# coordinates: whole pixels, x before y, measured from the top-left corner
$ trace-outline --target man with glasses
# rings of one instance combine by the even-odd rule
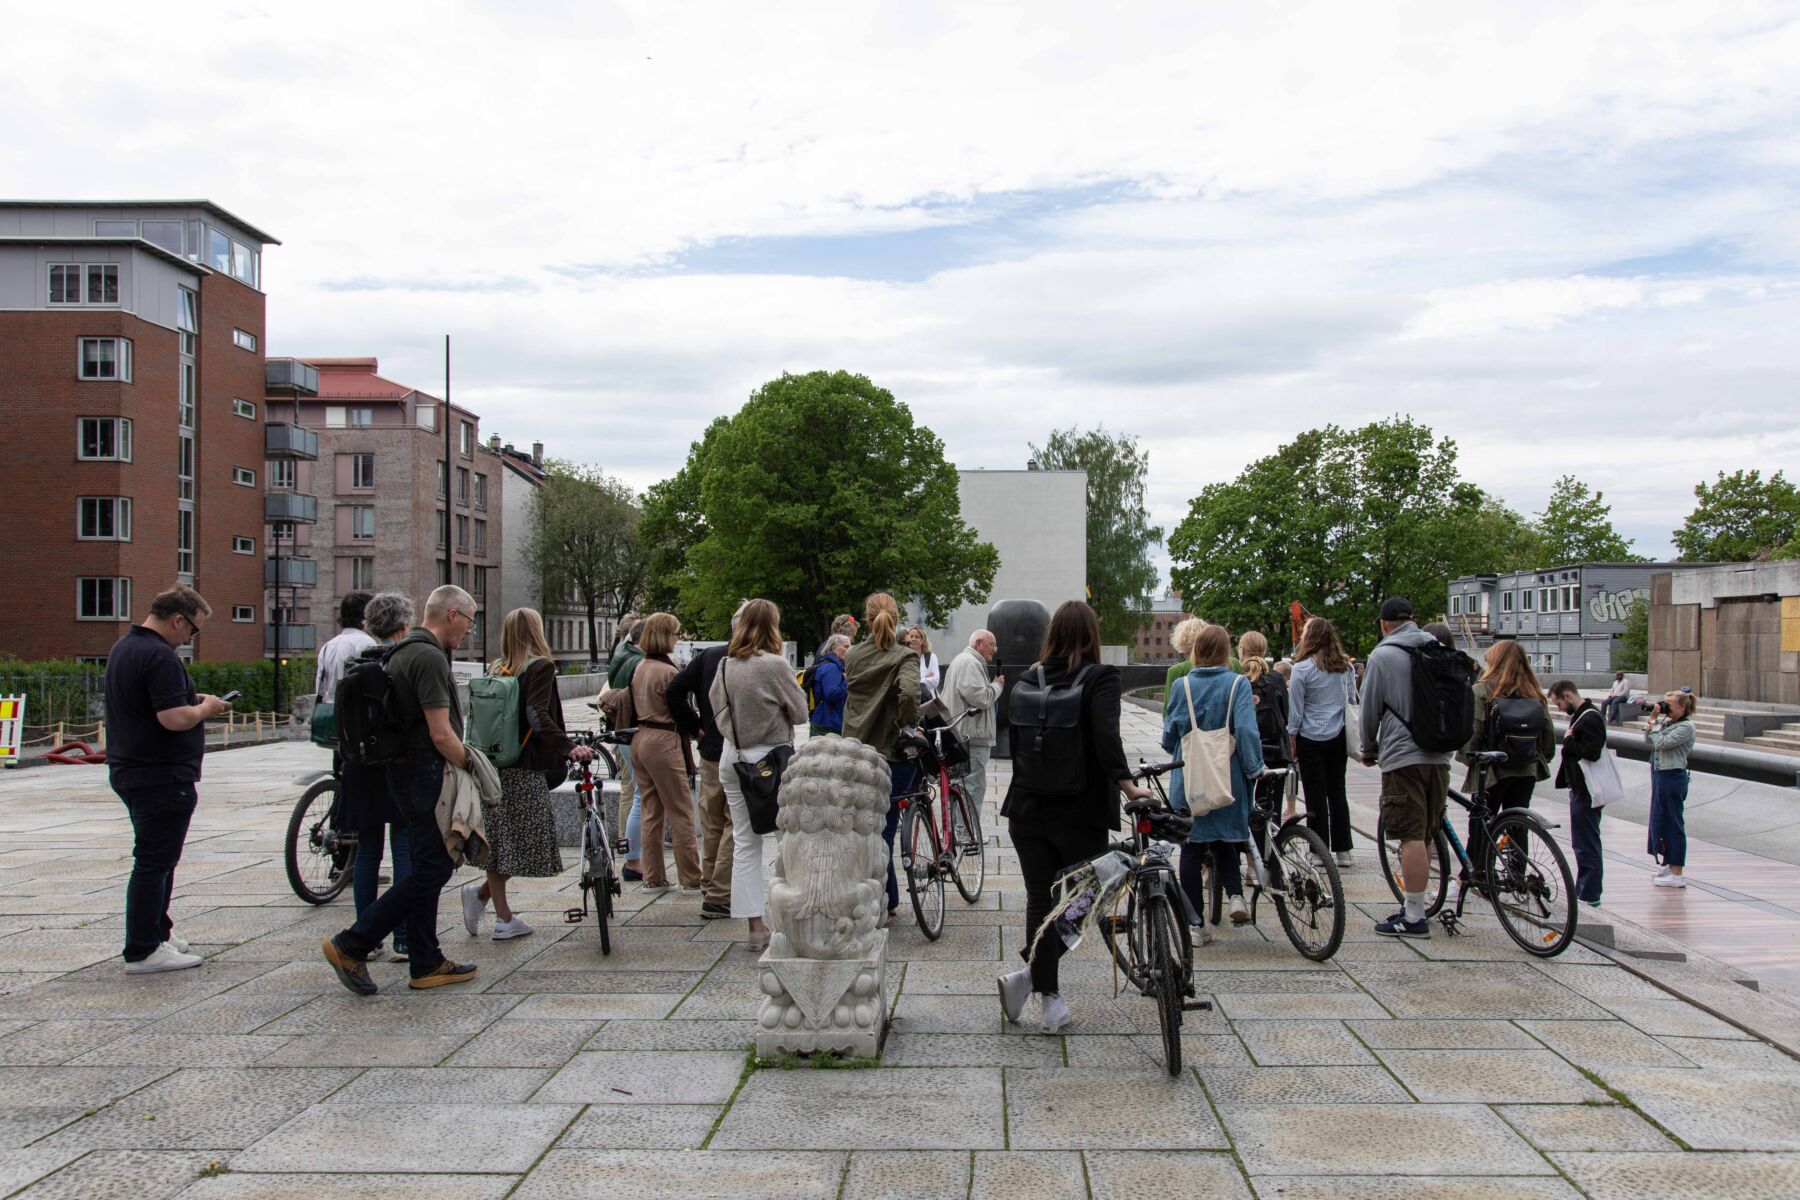
[[[421,625],[401,640],[386,661],[389,707],[405,733],[405,755],[388,767],[388,785],[403,820],[411,856],[411,872],[366,907],[353,925],[323,942],[323,953],[346,988],[359,995],[372,995],[378,990],[364,963],[372,950],[404,925],[412,989],[427,989],[473,980],[477,967],[446,960],[437,939],[439,894],[455,872],[437,821],[436,811],[447,765],[467,769],[470,760],[449,655],[471,634],[476,608],[473,598],[459,586],[443,585],[428,596]]]
[[[199,635],[211,609],[193,587],[178,585],[154,597],[144,623],[133,626],[110,650],[104,677],[105,715],[110,784],[127,808],[134,832],[133,867],[126,886],[124,959],[126,974],[147,974],[197,967],[204,960],[174,933],[170,911],[174,874],[195,807],[205,745],[204,721],[224,714],[231,705],[215,696],[198,694],[190,674],[174,650]]]

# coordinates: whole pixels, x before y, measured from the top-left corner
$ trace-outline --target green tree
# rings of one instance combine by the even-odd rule
[[[1163,541],[1163,530],[1151,524],[1145,501],[1145,484],[1150,458],[1130,435],[1109,435],[1103,427],[1083,433],[1075,428],[1053,431],[1044,447],[1031,446],[1032,456],[1048,470],[1085,470],[1087,477],[1086,574],[1090,601],[1099,618],[1102,640],[1109,643],[1131,643],[1143,622],[1150,594],[1158,578],[1149,550]]]
[[[1528,523],[1457,473],[1455,444],[1408,418],[1395,418],[1348,431],[1335,426],[1305,432],[1270,456],[1248,465],[1235,481],[1207,486],[1168,540],[1175,564],[1171,577],[1196,614],[1239,631],[1258,628],[1278,647],[1288,643],[1287,608],[1292,600],[1334,620],[1351,651],[1362,652],[1375,640],[1374,617],[1384,596],[1405,594],[1425,613],[1441,603],[1449,580],[1462,574],[1511,568],[1528,560],[1532,538]]]
[[[642,590],[650,556],[638,532],[640,515],[629,487],[596,468],[554,460],[546,464],[547,476],[531,500],[524,550],[525,565],[541,580],[543,600],[573,594],[584,608],[589,631],[590,659],[597,659],[601,642],[597,621],[601,614],[615,619],[633,604]]]
[[[1712,486],[1703,481],[1695,486],[1696,506],[1679,528],[1671,536],[1682,560],[1731,562],[1800,557],[1800,490],[1779,471],[1765,481],[1759,470],[1739,470],[1728,475],[1721,470]]]
[[[1611,521],[1611,506],[1604,503],[1604,492],[1591,491],[1586,484],[1572,475],[1564,475],[1554,483],[1546,508],[1535,522],[1539,547],[1539,565],[1579,562],[1617,562],[1642,561],[1632,550],[1630,541],[1618,533]]]
[[[734,416],[714,423],[669,486],[652,492],[652,524],[667,550],[655,587],[674,587],[682,613],[699,627],[721,630],[743,597],[764,596],[781,606],[789,631],[805,639],[822,638],[836,613],[859,610],[866,593],[884,589],[921,604],[929,621],[941,624],[955,607],[987,598],[998,563],[998,554],[961,520],[956,468],[944,460],[942,443],[930,430],[915,425],[909,410],[863,375],[820,371],[783,376],[760,387]]]
[[[727,417],[714,418],[699,441],[691,444],[688,459],[676,474],[649,487],[643,498],[639,536],[650,551],[644,602],[648,611],[666,611],[676,614],[684,629],[704,638],[719,638],[727,631],[728,625],[713,627],[683,602],[683,585],[688,579],[688,554],[705,537],[707,530],[702,499],[702,465],[720,432],[730,424]]]
[[[1647,671],[1649,640],[1649,604],[1647,599],[1641,596],[1634,600],[1620,636],[1620,642],[1614,664],[1616,670],[1634,673]]]

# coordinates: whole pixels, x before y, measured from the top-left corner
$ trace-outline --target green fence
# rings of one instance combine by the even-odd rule
[[[27,724],[36,727],[63,723],[84,724],[98,719],[102,709],[103,669],[98,665],[67,660],[23,660],[0,657],[0,695],[25,695]],[[275,665],[267,660],[252,662],[195,662],[188,665],[199,691],[216,695],[239,689],[243,694],[233,707],[240,712],[274,712]],[[283,708],[290,708],[294,697],[311,693],[315,676],[315,661],[311,658],[294,658],[284,664]]]

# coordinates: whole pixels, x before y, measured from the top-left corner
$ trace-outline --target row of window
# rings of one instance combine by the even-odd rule
[[[214,271],[231,276],[253,287],[260,287],[260,252],[256,247],[237,241],[224,232],[210,225],[202,226],[200,221],[115,219],[97,219],[94,223],[95,237],[140,237],[170,252],[197,262],[202,260]]]
[[[85,541],[111,541],[128,542],[132,540],[133,500],[128,497],[104,496],[78,496],[77,539]],[[192,509],[178,509],[178,552],[183,556],[180,571],[192,573]],[[253,556],[257,552],[254,538],[235,534],[233,538],[233,553]]]
[[[78,339],[77,374],[81,380],[132,382],[132,343],[131,339],[112,337],[83,337]],[[193,364],[182,363],[183,397],[191,397],[193,393]],[[234,340],[242,347],[252,351],[256,350],[256,337],[241,330],[234,330]],[[240,399],[234,399],[234,409],[239,415],[255,418],[254,405]],[[183,333],[184,340],[190,335]]]
[[[471,552],[471,526],[473,533],[473,553],[480,555],[487,554],[487,522],[477,519],[472,521],[469,517],[458,515],[455,520],[457,550],[461,552]],[[440,509],[437,548],[444,549],[447,541],[449,515]]]
[[[48,303],[52,305],[115,305],[119,303],[119,267],[115,264],[71,264],[52,264],[48,268]]]
[[[472,473],[469,469],[458,467],[456,473],[458,503],[466,506],[470,504],[472,495],[475,508],[485,510],[488,506],[488,476]],[[448,465],[439,461],[438,499],[443,500],[446,496],[446,481],[448,474]]]
[[[77,619],[99,621],[125,621],[131,618],[131,579],[127,577],[79,577],[77,581]],[[235,623],[252,623],[256,620],[254,607],[250,605],[233,605],[230,620]]]
[[[106,461],[129,462],[133,459],[132,419],[120,417],[78,417],[77,458],[86,461]],[[234,401],[234,413],[252,420],[255,416],[255,406],[243,401]],[[182,472],[184,478],[191,478],[191,468]],[[184,460],[191,466],[191,453]]]
[[[1579,584],[1564,585],[1501,591],[1499,595],[1500,611],[1504,613],[1541,611],[1547,613],[1579,611],[1580,605],[1580,593]],[[1457,615],[1465,612],[1471,615],[1486,612],[1486,594],[1477,593],[1466,597],[1455,595],[1450,598],[1450,614]]]

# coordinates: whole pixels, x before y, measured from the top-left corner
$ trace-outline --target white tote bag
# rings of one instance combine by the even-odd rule
[[[1595,808],[1601,808],[1615,800],[1623,797],[1624,791],[1622,779],[1618,770],[1616,753],[1611,748],[1603,748],[1599,759],[1591,762],[1579,758],[1575,759],[1576,766],[1581,773],[1588,792],[1591,806]]]
[[[1235,690],[1242,677],[1234,676],[1228,696],[1224,723],[1219,729],[1205,730],[1199,728],[1192,701],[1190,680],[1184,676],[1182,681],[1191,728],[1181,739],[1184,793],[1191,812],[1200,815],[1228,807],[1235,799],[1231,785],[1231,760],[1235,750],[1235,738],[1232,727]]]
[[[1355,674],[1353,668],[1345,672],[1345,691],[1346,697],[1344,733],[1348,759],[1354,763],[1362,759],[1362,740],[1360,728],[1360,707],[1355,690]]]

